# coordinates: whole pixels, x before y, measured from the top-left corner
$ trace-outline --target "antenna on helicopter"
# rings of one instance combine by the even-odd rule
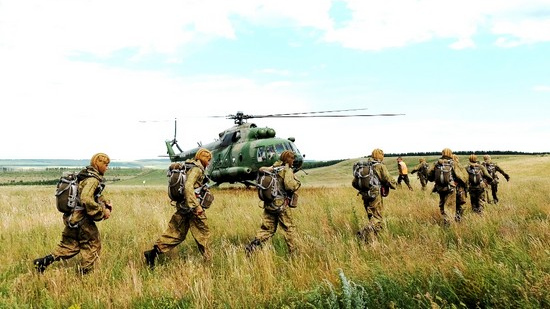
[[[177,137],[177,118],[175,118],[174,121],[174,137],[171,143],[171,146],[173,146],[175,145],[180,152],[183,152],[183,150],[182,150],[177,142],[176,135]]]

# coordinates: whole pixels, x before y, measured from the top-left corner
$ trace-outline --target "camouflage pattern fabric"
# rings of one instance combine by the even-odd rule
[[[170,220],[167,228],[155,243],[155,247],[158,249],[158,253],[166,253],[185,240],[189,230],[197,244],[199,251],[203,256],[206,261],[210,261],[212,256],[209,245],[210,231],[207,222],[207,218],[204,211],[198,216],[194,210],[201,205],[195,194],[194,190],[202,185],[205,179],[205,170],[200,160],[191,161],[195,166],[188,171],[184,190],[185,200],[184,204],[178,203],[176,206],[177,210],[173,215]]]
[[[100,233],[94,221],[88,218],[83,220],[79,228],[71,228],[66,225],[62,233],[62,239],[52,253],[55,260],[69,259],[81,252],[81,257],[80,268],[84,273],[92,270],[95,263],[99,257],[101,249]]]
[[[247,247],[247,252],[252,252],[258,246],[260,246],[274,235],[279,225],[280,225],[285,233],[284,236],[285,241],[288,247],[289,253],[293,253],[296,251],[295,236],[295,226],[292,220],[291,211],[288,205],[288,199],[282,208],[275,212],[271,211],[271,202],[264,202],[264,208],[261,227],[257,232],[254,239]],[[275,167],[285,166],[279,173],[283,181],[285,191],[290,194],[298,190],[301,184],[296,178],[292,169],[289,164],[285,164],[281,161],[276,161],[272,166]]]
[[[498,180],[499,178],[497,172],[503,175],[508,182],[510,177],[506,172],[495,163],[490,160],[486,158],[486,161],[481,163],[487,170],[492,177],[493,181],[488,183],[484,197],[488,203],[493,203],[491,202],[498,203],[498,198],[497,194],[498,190]],[[491,190],[492,200],[489,194],[489,185]]]
[[[427,178],[428,163],[424,162],[422,162],[415,166],[411,172],[411,174],[419,173],[417,175],[417,176],[421,184],[421,186],[422,190],[426,190],[428,181]],[[423,167],[426,165],[426,168]]]
[[[435,185],[433,190],[439,194],[439,202],[438,204],[444,224],[449,224],[449,219],[446,210],[455,208],[455,220],[460,222],[463,211],[460,203],[457,203],[457,186],[466,186],[468,179],[467,171],[457,163],[453,164],[452,177],[454,181],[455,181],[448,190],[440,191]],[[435,179],[435,169],[438,162],[445,160],[452,160],[453,155],[451,149],[445,148],[442,152],[442,156],[437,160],[439,161],[433,163],[428,171],[428,180],[433,182]]]
[[[88,166],[79,173],[79,179],[84,179],[79,182],[80,202],[83,209],[74,211],[72,215],[64,215],[64,221],[65,227],[62,233],[62,241],[57,245],[52,254],[55,260],[68,259],[80,253],[82,258],[81,263],[81,270],[85,273],[93,269],[95,263],[99,257],[101,249],[100,233],[94,221],[101,221],[106,211],[103,195],[96,197],[95,194],[103,178],[94,167]]]
[[[279,225],[283,229],[284,233],[284,238],[288,248],[290,254],[296,251],[295,236],[295,226],[293,222],[290,209],[286,207],[286,209],[279,213],[272,213],[268,211],[264,210],[262,219],[262,223],[260,228],[257,232],[255,237],[260,243],[260,244],[265,242],[271,238],[275,233]]]
[[[370,197],[365,193],[361,193],[364,207],[367,214],[368,221],[367,225],[358,232],[358,236],[364,240],[369,241],[376,237],[383,229],[383,217],[382,213],[383,209],[383,198],[379,192],[374,198]],[[381,185],[388,187],[391,189],[396,189],[396,182],[389,172],[386,166],[382,162],[378,162],[382,164],[374,164],[374,171],[380,180]]]
[[[477,185],[469,183],[468,186],[468,191],[470,195],[470,201],[473,211],[477,213],[482,213],[484,206],[484,197],[486,190],[486,186],[487,188],[486,182],[492,183],[493,179],[484,166],[478,163],[470,162],[468,166],[472,168],[479,167],[484,181],[480,181]]]
[[[196,242],[199,251],[203,256],[206,261],[210,261],[212,257],[209,244],[210,234],[210,230],[207,223],[207,218],[204,212],[201,216],[197,216],[194,212],[178,209],[171,218],[166,229],[155,243],[155,245],[158,249],[159,253],[166,253],[185,240],[188,232],[190,231],[192,236]]]

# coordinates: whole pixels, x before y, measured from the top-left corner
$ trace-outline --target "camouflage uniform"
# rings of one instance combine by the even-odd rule
[[[210,237],[210,230],[208,225],[206,216],[195,193],[195,189],[200,188],[205,183],[205,167],[200,160],[189,160],[185,163],[192,163],[193,167],[186,172],[187,178],[184,189],[185,201],[176,203],[176,212],[172,215],[167,228],[155,243],[153,249],[144,252],[147,263],[152,269],[154,266],[154,260],[159,254],[166,253],[185,240],[188,232],[190,231],[205,261],[210,262],[212,257],[209,245]],[[196,211],[200,208],[200,212]]]
[[[408,188],[408,189],[412,191],[413,189],[410,184],[409,178],[408,175],[408,170],[407,166],[400,156],[398,159],[397,157],[397,163],[399,174],[397,181],[398,186],[401,187],[401,182],[404,181]]]
[[[245,247],[246,251],[248,255],[274,235],[279,224],[285,232],[284,237],[290,254],[296,252],[295,235],[295,226],[293,222],[289,206],[290,198],[300,187],[300,181],[295,176],[291,164],[286,158],[289,154],[285,150],[281,155],[281,161],[274,162],[273,168],[284,166],[284,168],[277,173],[282,179],[287,196],[282,208],[274,207],[273,202],[268,201],[264,201],[264,209],[262,217],[262,223],[260,228],[257,232],[254,239]],[[292,158],[294,158],[294,154],[290,151]]]
[[[431,166],[428,172],[428,181],[436,182],[433,191],[438,193],[440,198],[439,203],[439,208],[445,225],[449,224],[449,220],[445,209],[455,208],[455,220],[460,222],[462,213],[462,207],[457,201],[457,191],[456,187],[461,184],[466,184],[468,179],[464,169],[460,168],[458,164],[454,163],[452,151],[448,148],[442,150],[442,156],[435,162]],[[452,180],[449,185],[444,187],[437,184],[435,174],[435,170],[437,166],[443,164],[443,162],[448,160],[452,161],[453,167],[451,172]]]
[[[483,195],[485,192],[485,188],[486,186],[485,181],[490,182],[494,181],[493,179],[485,167],[477,162],[477,158],[475,155],[471,155],[469,164],[466,167],[469,173],[476,167],[480,169],[481,173],[482,179],[479,180],[479,184],[475,184],[469,181],[468,184],[468,191],[470,195],[470,200],[473,211],[480,214],[482,213],[484,206]]]
[[[467,200],[468,188],[468,184],[462,182],[459,178],[456,183],[456,198],[457,208],[461,210],[455,216],[455,221],[460,222],[463,211],[462,205],[466,204]],[[460,173],[467,176],[467,171],[460,164],[459,157],[454,154],[452,156],[455,163],[455,168],[460,169]]]
[[[55,261],[71,258],[81,252],[82,259],[80,267],[80,273],[85,274],[92,270],[95,263],[99,257],[101,249],[101,245],[100,234],[95,222],[103,220],[109,217],[112,206],[101,194],[103,187],[103,176],[93,161],[97,154],[92,160],[93,166],[88,166],[79,172],[78,177],[78,190],[80,198],[80,202],[73,212],[62,216],[65,227],[62,233],[62,237],[61,242],[57,245],[52,254],[34,261],[35,266],[39,272],[43,272],[48,265]],[[103,154],[98,155],[103,155],[109,160],[107,156]]]
[[[417,176],[421,184],[422,190],[426,190],[427,184],[427,173],[429,166],[425,159],[421,158],[420,160],[419,158],[419,164],[414,167],[414,168],[411,172],[411,174],[414,174],[418,172]]]
[[[484,162],[481,163],[487,170],[493,179],[493,181],[489,183],[492,195],[492,201],[489,195],[488,188],[489,190],[489,185],[487,186],[485,191],[486,201],[489,203],[498,203],[497,190],[498,192],[498,182],[499,176],[498,178],[497,172],[501,173],[505,177],[506,181],[509,181],[510,177],[507,173],[502,170],[496,163],[492,162],[489,155],[484,155]]]
[[[368,224],[357,233],[358,237],[368,242],[372,237],[376,237],[383,229],[383,218],[382,214],[383,206],[383,199],[382,192],[379,191],[375,192],[374,197],[368,192],[363,192],[359,192],[362,198],[364,207],[366,211],[368,219]],[[387,168],[383,162],[383,151],[379,149],[375,149],[372,153],[372,158],[369,158],[367,162],[375,163],[373,166],[374,172],[380,181],[381,189],[386,191],[384,196],[387,196],[389,189],[396,189],[396,181],[390,174]]]

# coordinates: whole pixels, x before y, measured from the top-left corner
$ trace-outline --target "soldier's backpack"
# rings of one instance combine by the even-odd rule
[[[56,198],[56,206],[59,211],[66,214],[71,213],[78,204],[79,204],[77,172],[71,172],[65,174],[61,176],[56,187],[56,190],[55,194]]]
[[[454,186],[454,181],[452,173],[454,166],[454,161],[451,159],[441,159],[436,163],[434,172],[435,174],[434,181],[439,191],[443,190],[443,191],[448,189],[452,186]]]
[[[183,202],[185,199],[184,188],[187,177],[186,172],[195,165],[189,162],[181,163],[177,163],[172,163],[169,167],[167,172],[168,182],[168,195],[171,201],[178,202]]]
[[[495,178],[496,174],[496,169],[495,164],[491,163],[489,163],[485,165],[486,168],[488,172],[491,177]]]
[[[467,170],[469,177],[469,185],[474,186],[478,186],[481,184],[482,180],[482,171],[480,167],[481,166],[475,165],[476,166],[469,165],[467,169]]]
[[[56,208],[61,212],[65,214],[72,213],[76,208],[80,206],[80,196],[78,190],[79,182],[84,179],[78,180],[78,172],[70,172],[62,175],[59,180],[57,185],[55,194],[56,198]],[[101,182],[94,193],[94,197],[97,199],[101,194],[105,186],[104,182]],[[93,177],[88,175],[83,178]]]
[[[278,204],[282,201],[283,204],[286,197],[286,193],[284,189],[284,185],[283,180],[278,173],[283,167],[275,167],[273,172],[263,171],[259,172],[256,180],[257,184],[257,191],[259,199],[265,202],[275,202]]]
[[[185,163],[175,163],[171,164],[169,168],[167,173],[168,181],[168,195],[171,201],[179,203],[183,203],[185,200],[185,183],[187,179],[187,172],[196,165],[191,162],[186,161]],[[211,193],[208,188],[207,181],[204,185],[196,189],[195,190],[195,194],[198,199],[200,204],[202,208],[206,209],[210,207],[214,199],[214,197]]]
[[[380,180],[378,176],[374,171],[374,166],[381,163],[377,162],[369,161],[359,161],[354,164],[352,169],[353,175],[352,186],[357,190],[363,193],[367,193],[369,197],[374,198],[380,192],[381,184]]]

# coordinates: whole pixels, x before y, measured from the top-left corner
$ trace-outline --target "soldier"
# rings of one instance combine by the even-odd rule
[[[64,214],[63,219],[65,227],[62,233],[62,238],[60,242],[51,254],[33,261],[35,267],[40,274],[45,271],[46,267],[55,261],[71,258],[81,252],[82,259],[79,269],[80,274],[85,274],[91,271],[100,254],[101,248],[100,234],[95,222],[109,219],[112,210],[112,206],[111,202],[104,198],[102,194],[104,177],[103,177],[108,168],[110,161],[109,157],[103,153],[97,153],[91,158],[90,165],[78,173],[78,194],[80,198],[80,202],[73,212]]]
[[[455,221],[459,222],[461,219],[461,214],[462,212],[461,205],[457,204],[456,192],[457,192],[456,188],[459,182],[466,183],[468,179],[463,170],[459,168],[454,168],[456,164],[452,158],[453,156],[451,149],[447,148],[442,150],[442,155],[430,168],[428,172],[428,181],[435,182],[433,192],[437,192],[439,195],[439,206],[440,212],[443,218],[443,222],[445,226],[449,225],[449,220],[445,209],[454,208],[456,209],[455,216]]]
[[[210,151],[204,148],[200,148],[195,155],[193,160],[189,160],[186,162],[193,166],[186,171],[187,178],[184,189],[185,201],[176,203],[176,210],[168,224],[168,227],[155,243],[152,249],[144,252],[146,262],[151,269],[154,269],[157,256],[167,252],[185,240],[189,230],[197,244],[199,251],[203,256],[206,263],[210,263],[211,259],[211,254],[209,246],[210,232],[205,213],[195,193],[195,189],[202,187],[205,181],[205,170],[213,156]]]
[[[502,170],[497,164],[491,161],[491,158],[487,153],[484,157],[484,162],[481,163],[487,170],[493,179],[493,180],[490,184],[492,195],[492,202],[487,191],[487,202],[490,203],[494,202],[495,204],[499,201],[497,196],[498,186],[498,182],[499,176],[498,178],[497,172],[501,173],[505,177],[506,181],[509,181],[510,177],[507,173]]]
[[[455,215],[455,221],[460,223],[463,212],[462,205],[466,204],[468,191],[468,184],[462,182],[459,178],[457,181],[456,194],[457,212]],[[461,170],[462,175],[467,175],[467,171],[460,165],[459,158],[455,153],[452,156],[456,168]]]
[[[474,212],[481,214],[483,210],[483,201],[482,197],[485,191],[485,181],[490,182],[494,181],[488,172],[486,168],[477,161],[477,157],[475,154],[471,154],[469,158],[469,163],[466,167],[468,174],[469,179],[468,184],[471,205]]]
[[[383,198],[389,194],[389,189],[396,189],[396,183],[394,179],[390,174],[387,168],[383,163],[384,153],[381,149],[373,149],[371,156],[366,163],[368,165],[372,165],[374,178],[375,180],[371,183],[377,183],[379,186],[371,185],[371,187],[365,190],[358,186],[355,178],[352,184],[359,192],[362,197],[364,207],[366,211],[368,219],[368,224],[357,233],[359,238],[366,241],[370,241],[377,237],[379,233],[383,230],[383,218],[382,214],[383,206]]]
[[[401,187],[401,182],[404,181],[408,188],[408,189],[412,191],[413,189],[410,184],[409,178],[408,175],[408,170],[407,166],[403,160],[402,161],[402,157],[397,157],[397,162],[399,174],[397,182],[398,186]]]
[[[285,232],[285,239],[290,255],[296,251],[295,236],[295,226],[293,222],[289,206],[295,207],[296,205],[289,205],[292,198],[301,185],[300,181],[296,179],[292,167],[295,159],[295,155],[292,151],[286,150],[280,154],[280,160],[275,162],[273,166],[260,168],[260,172],[276,172],[284,192],[284,200],[280,201],[280,205],[277,200],[271,201],[264,201],[263,208],[264,208],[262,222],[260,229],[256,233],[255,237],[245,248],[247,255],[249,255],[274,235],[279,224]]]
[[[423,191],[426,190],[427,184],[427,173],[429,168],[428,164],[424,158],[420,158],[419,160],[419,164],[411,171],[411,174],[414,174],[418,172],[417,176],[420,181],[421,185]]]

